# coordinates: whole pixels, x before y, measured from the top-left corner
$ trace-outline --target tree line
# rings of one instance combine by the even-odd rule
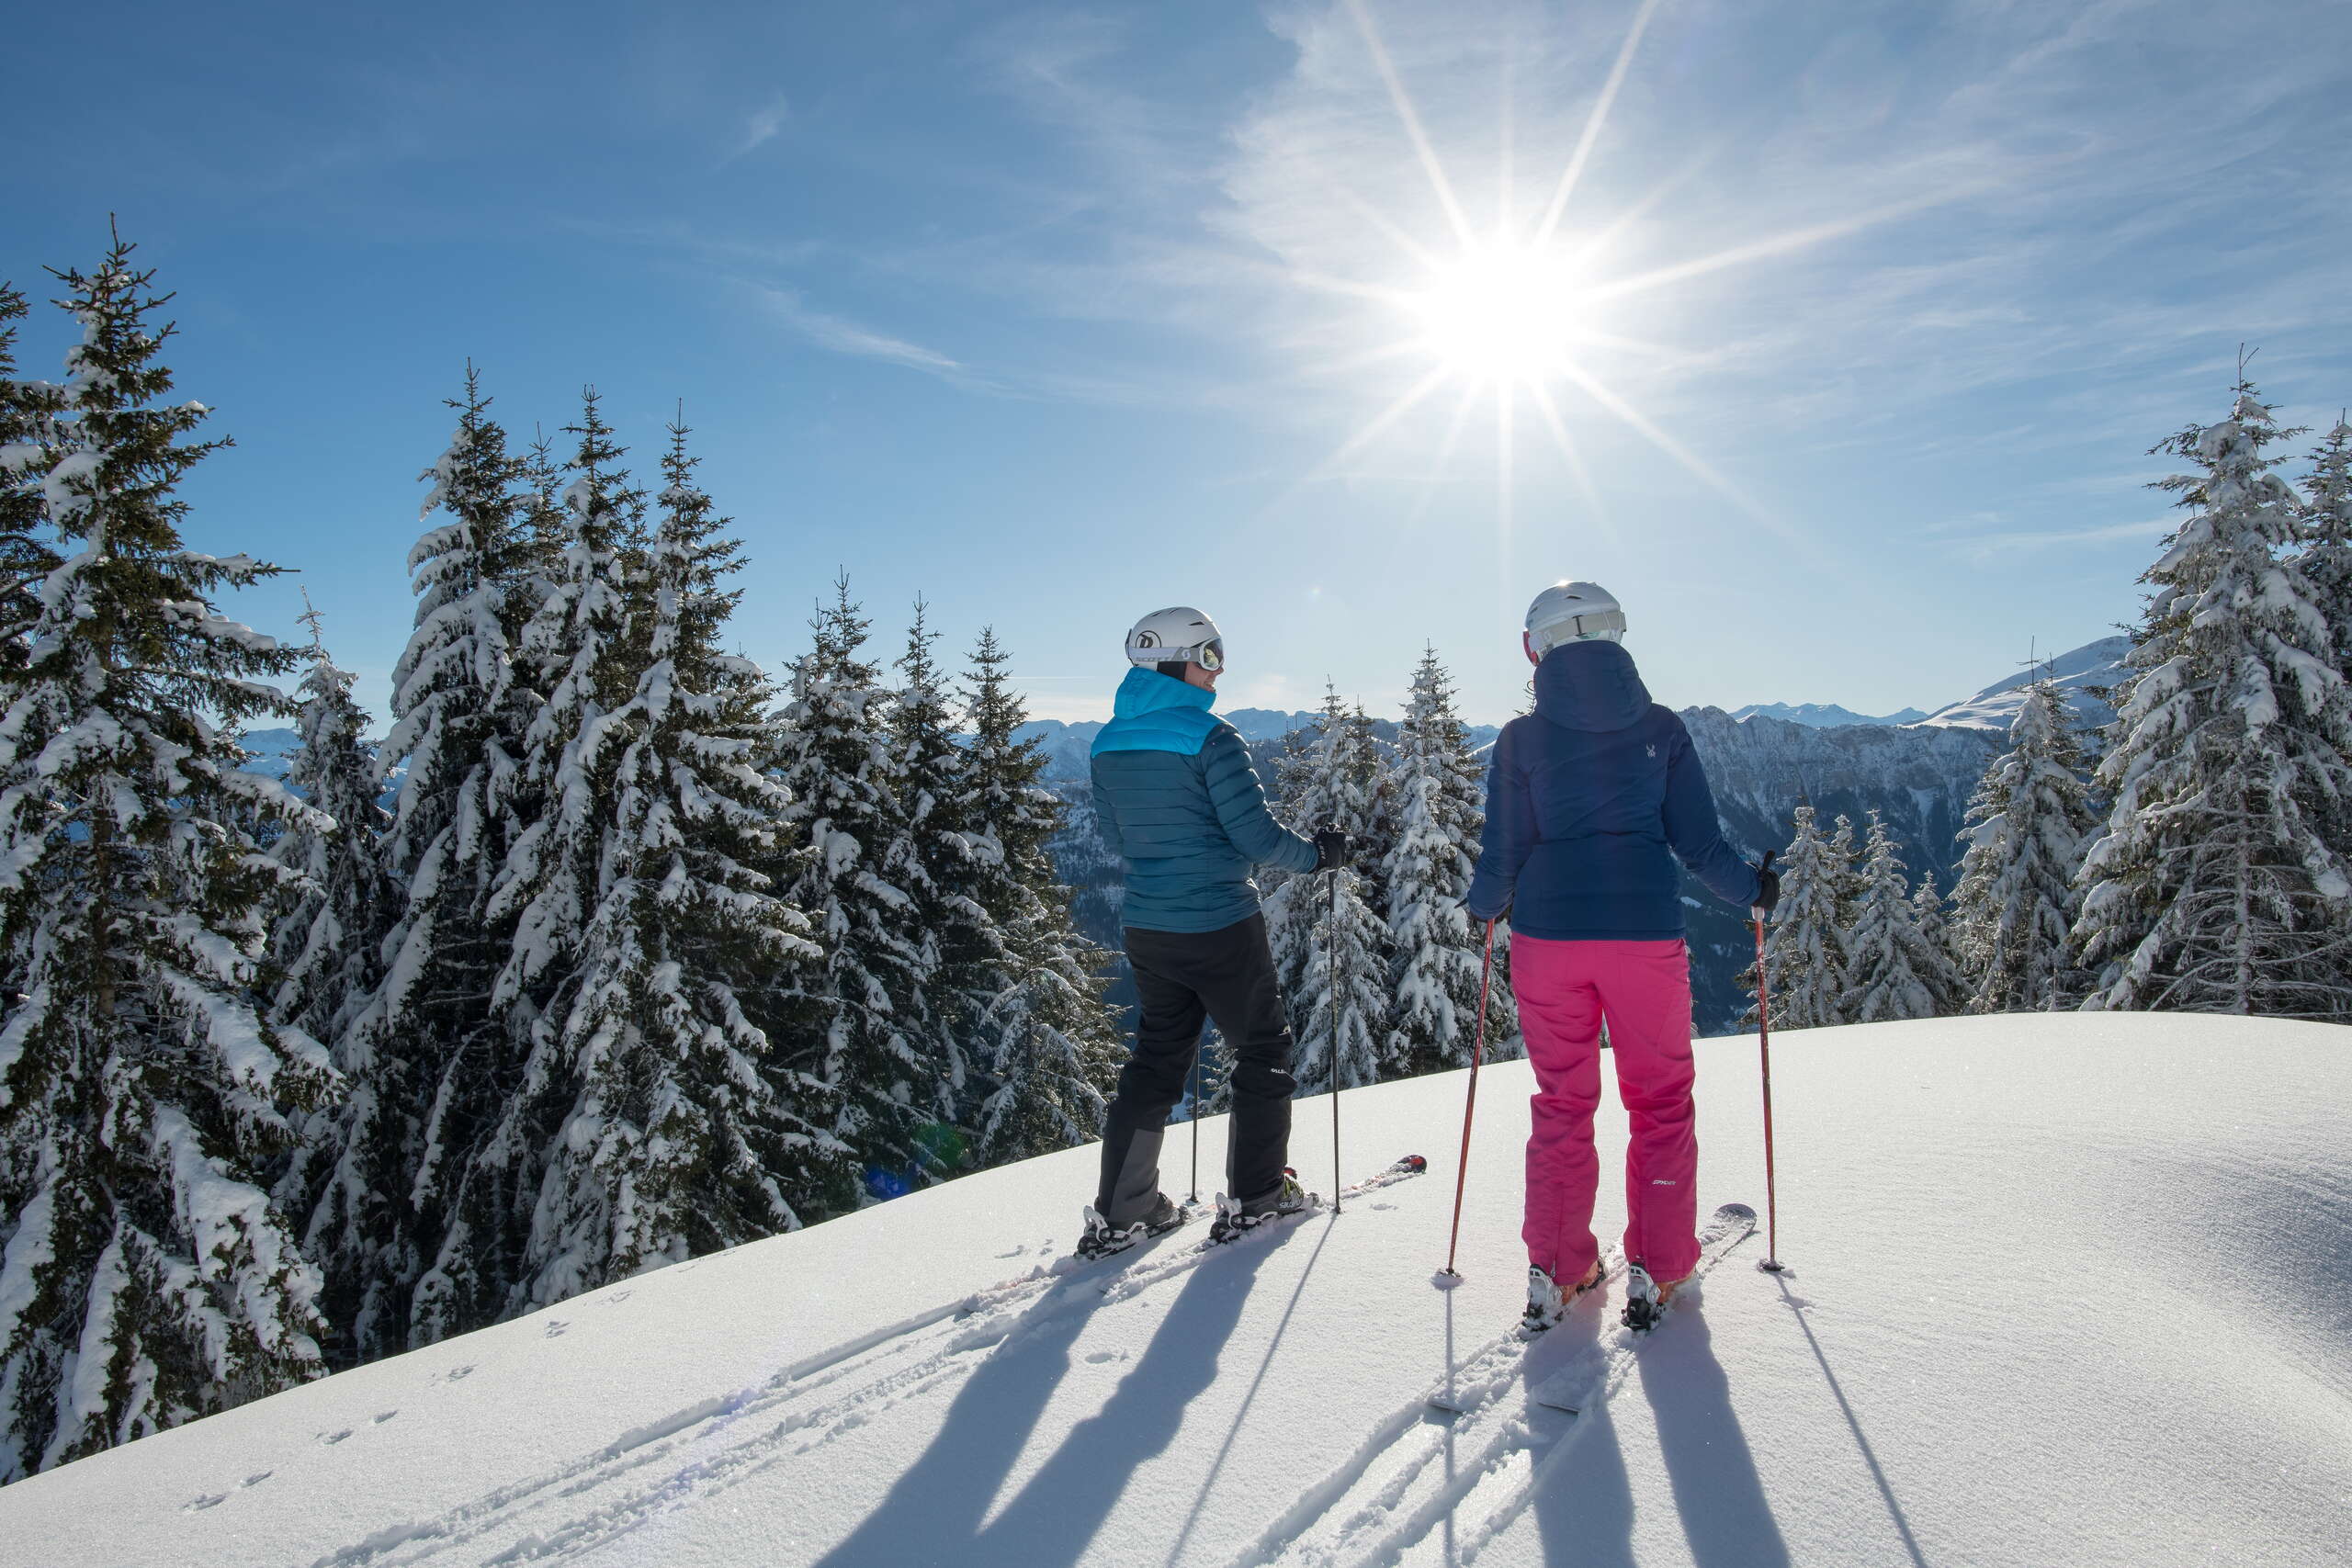
[[[2053,680],[2034,682],[1974,795],[1948,928],[1930,876],[1906,899],[1901,864],[1874,813],[1863,849],[1845,818],[1825,835],[1809,807],[1799,808],[1783,873],[1783,903],[1768,943],[1775,1021],[1795,1026],[2054,1009],[2188,1010],[2352,1021],[2352,423],[2340,416],[2291,483],[2272,447],[2308,432],[2281,427],[2242,370],[2228,416],[2210,425],[2190,424],[2152,450],[2183,459],[2190,471],[2157,481],[2188,513],[2142,579],[2149,590],[2107,727],[2081,736]]]
[[[773,1234],[937,1179],[1093,1138],[1119,1043],[1095,948],[1077,935],[1046,846],[1061,820],[992,630],[951,675],[919,604],[903,650],[886,672],[844,579],[814,617],[812,647],[781,682],[727,646],[741,547],[700,484],[682,421],[640,487],[591,390],[560,453],[545,441],[516,451],[469,370],[408,562],[418,605],[379,745],[311,614],[309,646],[285,646],[219,613],[214,599],[280,569],[186,547],[179,481],[223,441],[197,439],[204,407],[171,401],[161,298],[119,241],[96,271],[56,274],[81,334],[62,385],[13,375],[19,293],[0,299],[0,1480],[10,1480],[349,1364],[471,1329],[658,1265]],[[249,770],[237,737],[256,718],[291,715],[299,736],[285,787]]]

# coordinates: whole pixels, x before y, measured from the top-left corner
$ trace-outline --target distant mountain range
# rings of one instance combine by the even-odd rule
[[[1929,716],[1922,710],[1907,707],[1886,716],[1861,715],[1834,704],[1808,704],[1792,705],[1776,703],[1772,704],[1753,704],[1732,711],[1730,716],[1736,721],[1759,716],[1814,728],[1838,728],[1850,726],[1901,726],[1917,723]]]
[[[1736,722],[1759,716],[1815,728],[1929,726],[2007,731],[2023,702],[2026,688],[2044,676],[2055,679],[2073,711],[2077,728],[2095,728],[2112,721],[2113,710],[2095,693],[2119,683],[2129,673],[2121,662],[2132,646],[2130,637],[2115,635],[2038,662],[1974,694],[1928,713],[1911,706],[1891,715],[1869,716],[1833,704],[1752,704],[1730,712]]]

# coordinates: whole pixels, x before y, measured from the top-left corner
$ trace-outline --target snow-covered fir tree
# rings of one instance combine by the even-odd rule
[[[373,991],[381,942],[391,923],[397,890],[385,875],[379,842],[391,818],[380,804],[374,750],[364,738],[368,717],[353,698],[354,674],[335,664],[322,643],[320,615],[312,608],[301,618],[311,633],[308,670],[298,688],[297,745],[289,757],[286,783],[332,825],[322,827],[309,818],[292,824],[272,847],[272,857],[300,875],[271,934],[272,1021],[296,1027],[323,1042],[339,1041]]]
[[[379,781],[400,780],[381,852],[386,875],[399,888],[400,915],[382,946],[384,976],[336,1047],[336,1062],[352,1083],[334,1171],[311,1214],[308,1235],[329,1276],[328,1306],[351,1355],[364,1360],[421,1344],[413,1314],[414,1286],[443,1245],[452,1170],[501,1112],[514,1053],[490,1006],[494,982],[510,956],[513,919],[490,913],[497,873],[522,826],[522,740],[539,699],[514,668],[515,640],[537,604],[538,553],[523,525],[522,472],[469,366],[450,445],[422,478],[430,485],[420,515],[431,520],[407,558],[418,600],[412,636],[393,671],[392,726],[378,754]]]
[[[1860,1023],[1929,1018],[1938,1015],[1940,983],[1949,981],[1949,961],[1928,946],[1917,926],[1917,914],[1892,839],[1878,810],[1868,812],[1868,837],[1860,874],[1860,893],[1846,944],[1846,987],[1838,1007],[1843,1021]]]
[[[288,1118],[334,1092],[336,1077],[320,1043],[266,1019],[257,994],[267,898],[282,874],[239,824],[316,820],[274,782],[241,772],[232,729],[287,703],[265,680],[292,668],[292,655],[213,608],[215,593],[254,583],[275,569],[187,548],[176,486],[220,443],[189,440],[207,414],[200,403],[165,403],[174,380],[158,355],[172,329],[153,320],[161,303],[119,239],[95,273],[59,273],[83,338],[66,357],[71,374],[38,460],[42,522],[65,557],[40,585],[40,613],[0,723],[0,1483],[285,1388],[322,1370],[318,1276],[266,1189],[294,1138]]]
[[[2155,448],[2194,463],[2197,472],[2159,480],[2190,513],[2142,580],[2152,586],[2098,779],[2112,796],[2109,833],[2086,856],[2077,933],[2084,962],[2095,974],[2088,1007],[2318,1017],[2352,1015],[2352,955],[2345,910],[2352,899],[2352,864],[2329,832],[2352,788],[2352,696],[2334,659],[2324,611],[2288,553],[2303,530],[2296,501],[2265,449],[2287,435],[2242,376],[2228,419],[2189,428]]]
[[[929,1146],[944,1176],[964,1169],[968,1156],[967,1115],[977,1085],[956,1021],[954,992],[959,980],[970,983],[975,964],[1002,945],[990,916],[976,898],[983,859],[989,852],[970,829],[968,761],[956,736],[954,704],[933,651],[939,634],[929,627],[926,604],[917,599],[906,647],[896,665],[902,680],[888,708],[896,790],[904,816],[881,857],[881,875],[910,897],[921,969],[934,978],[921,996],[921,1010],[900,1007],[899,1025],[924,1062],[915,1077]]]
[[[1979,1013],[2056,1010],[2074,1001],[2071,934],[2078,905],[2075,882],[2096,822],[2084,773],[2083,753],[2054,681],[2030,684],[2011,727],[2008,748],[1989,765],[1970,806],[1961,879],[1955,887],[1952,947],[1968,980],[1967,1010]]]
[[[1352,835],[1374,827],[1385,815],[1380,749],[1369,717],[1342,700],[1334,685],[1327,685],[1326,701],[1308,736],[1277,761],[1279,814],[1293,830],[1306,836],[1333,826]],[[1276,971],[1291,1005],[1295,1032],[1300,1025],[1311,984],[1308,974],[1321,929],[1329,920],[1324,874],[1310,873],[1278,875],[1261,872],[1268,890],[1261,903]],[[1354,896],[1376,913],[1382,908],[1376,866],[1368,867],[1354,866]],[[1385,972],[1389,958],[1385,919],[1380,937],[1373,945]],[[1376,1056],[1386,1052],[1386,1023],[1379,1023]]]
[[[1387,922],[1378,912],[1376,882],[1351,867],[1342,874],[1298,874],[1283,880],[1264,902],[1276,971],[1283,982],[1297,1045],[1295,1075],[1306,1089],[1332,1082],[1334,1057],[1341,1088],[1397,1076],[1388,1041],[1389,980],[1392,964]],[[1294,830],[1308,835],[1327,825],[1354,834],[1380,818],[1383,784],[1378,744],[1368,716],[1344,704],[1333,685],[1307,744],[1281,763],[1284,812]],[[1335,876],[1338,906],[1332,908]]]
[[[43,613],[39,589],[61,562],[46,525],[47,512],[42,482],[59,450],[54,418],[63,406],[63,389],[47,383],[19,381],[14,377],[17,322],[28,312],[23,295],[0,284],[0,682],[7,682],[25,669],[32,629]]]
[[[1964,1010],[1971,988],[1963,975],[1952,942],[1949,913],[1933,869],[1924,870],[1911,899],[1914,924],[1919,938],[1921,958],[1920,977],[1934,1002],[1934,1016],[1954,1016]]]
[[[482,1050],[456,1064],[446,1091],[492,1111],[487,1121],[435,1127],[436,1160],[419,1179],[447,1203],[439,1247],[415,1286],[412,1334],[427,1343],[498,1320],[528,1298],[536,1211],[555,1134],[537,1119],[547,1112],[548,1031],[560,1027],[560,996],[573,975],[603,956],[585,951],[604,932],[594,927],[608,847],[600,805],[616,792],[619,747],[607,748],[614,711],[628,701],[645,631],[630,607],[643,546],[643,492],[633,488],[594,389],[586,390],[580,423],[565,429],[577,442],[562,499],[567,529],[517,642],[516,662],[540,698],[520,739],[515,832],[483,912],[494,928],[513,931],[506,956],[491,984]]]
[[[2295,566],[2327,621],[2338,671],[2352,683],[2352,422],[2341,414],[2319,448],[2311,455],[2313,467],[2306,481],[2302,535],[2303,550]],[[2352,858],[2352,798],[2337,800],[2323,836],[2342,854]],[[2338,915],[2346,942],[2352,943],[2352,904]],[[2352,1014],[2352,1001],[2338,1006],[2338,1015]]]
[[[1294,1074],[1303,1092],[1357,1087],[1400,1075],[1397,1062],[1388,1055],[1389,972],[1386,924],[1367,902],[1363,880],[1351,869],[1293,878],[1287,885],[1297,939],[1306,948],[1302,984],[1292,1006],[1296,1043]]]
[[[296,717],[298,744],[289,757],[286,784],[321,814],[290,822],[270,848],[271,857],[293,874],[280,889],[268,942],[269,1018],[335,1047],[373,992],[383,939],[396,912],[397,890],[384,874],[379,840],[390,816],[379,804],[373,750],[365,739],[367,716],[352,697],[353,675],[334,663],[322,645],[320,615],[311,608],[301,618],[311,633]],[[309,1215],[339,1162],[348,1127],[345,1102],[299,1117],[300,1142],[276,1186],[277,1201],[288,1214]]]
[[[1383,866],[1388,940],[1393,955],[1392,1002],[1385,1055],[1406,1077],[1468,1064],[1478,1010],[1487,930],[1463,909],[1484,824],[1485,779],[1453,705],[1453,682],[1430,648],[1416,668],[1395,748],[1385,764],[1383,794],[1395,818],[1394,838]],[[1487,1022],[1488,1042],[1508,1041],[1517,1034],[1515,1010],[1507,983],[1488,987]],[[1507,928],[1497,925],[1498,953],[1507,947]]]
[[[788,796],[760,767],[777,747],[763,675],[722,648],[722,632],[741,594],[723,586],[739,549],[695,479],[682,423],[663,457],[660,522],[635,566],[629,505],[592,407],[571,499],[576,535],[549,606],[564,605],[569,632],[539,622],[542,646],[570,653],[545,715],[580,714],[549,775],[551,814],[516,846],[514,884],[553,896],[525,917],[524,932],[548,929],[542,961],[518,940],[515,997],[544,984],[546,998],[522,1013],[530,1048],[518,1095],[487,1156],[537,1173],[527,1235],[507,1311],[521,1312],[653,1268],[793,1228],[850,1202],[849,1152],[831,1135],[836,1095],[795,1072],[745,1005],[745,995],[818,958],[806,919],[757,867],[785,851]],[[644,634],[595,604],[625,582]],[[607,687],[609,670],[635,663],[628,694]],[[576,934],[565,925],[575,892],[585,903]]]
[[[1845,1011],[1849,970],[1848,933],[1852,918],[1851,823],[1840,817],[1837,835],[1826,839],[1819,831],[1815,808],[1809,803],[1796,807],[1792,840],[1778,866],[1781,894],[1774,917],[1768,926],[1766,952],[1771,1023],[1776,1027],[1798,1028],[1829,1026],[1850,1021]]]
[[[2305,481],[2300,570],[2328,623],[2337,668],[2352,680],[2352,421],[2341,416],[2317,450],[2310,454],[2312,468]]]
[[[812,624],[814,646],[795,668],[779,778],[792,796],[791,815],[811,852],[786,897],[813,919],[824,960],[795,973],[784,995],[808,1007],[820,1045],[809,1070],[843,1097],[835,1134],[859,1155],[866,1193],[885,1199],[951,1174],[937,1150],[941,1126],[932,1116],[923,1034],[933,979],[913,897],[905,886],[908,834],[889,709],[893,698],[876,665],[862,656],[869,627],[842,577]]]
[[[996,1165],[1094,1140],[1124,1055],[1117,1021],[1102,1000],[1107,983],[1098,976],[1109,955],[1077,933],[1070,919],[1070,891],[1061,885],[1047,849],[1061,821],[1060,802],[1037,784],[1046,761],[1034,739],[1019,738],[1026,709],[1005,674],[1009,660],[991,628],[984,628],[972,653],[964,708],[970,733],[964,776],[963,821],[978,853],[971,897],[986,916],[994,949],[952,957],[945,983],[954,1022],[976,1061],[975,1163]]]

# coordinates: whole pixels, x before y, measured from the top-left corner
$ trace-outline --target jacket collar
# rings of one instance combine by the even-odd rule
[[[1143,666],[1132,666],[1114,695],[1114,717],[1126,718],[1165,709],[1188,707],[1208,709],[1215,704],[1215,691],[1199,687]]]

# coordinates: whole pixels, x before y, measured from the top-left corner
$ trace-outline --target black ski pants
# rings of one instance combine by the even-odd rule
[[[1107,1115],[1098,1210],[1114,1227],[1133,1224],[1148,1213],[1160,1188],[1159,1163],[1168,1116],[1182,1096],[1206,1019],[1214,1019],[1233,1055],[1227,1192],[1245,1201],[1265,1197],[1279,1186],[1286,1162],[1291,1114],[1293,1043],[1261,914],[1217,931],[1194,933],[1125,928],[1123,936],[1141,1003],[1136,1043]]]

